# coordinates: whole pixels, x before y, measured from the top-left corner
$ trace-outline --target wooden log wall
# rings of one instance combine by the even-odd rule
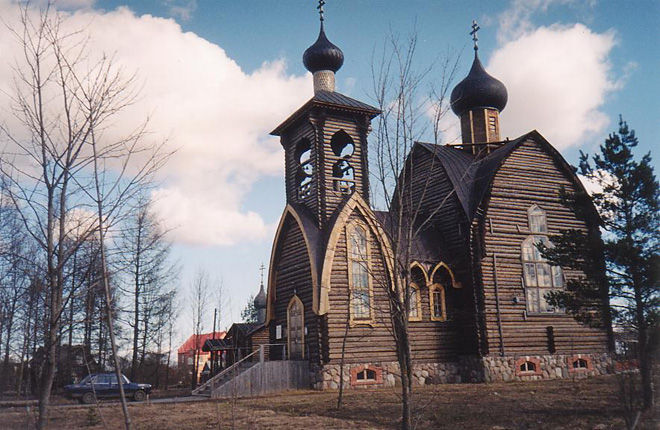
[[[449,266],[453,272],[456,280],[463,287],[459,290],[450,290],[447,296],[450,301],[452,294],[455,298],[450,305],[448,302],[448,311],[455,323],[461,339],[460,354],[476,354],[478,346],[474,296],[469,247],[469,222],[445,169],[435,155],[425,149],[420,148],[413,153],[413,165],[412,186],[406,187],[408,192],[412,192],[411,204],[415,207],[421,202],[418,219],[425,220],[432,215],[433,228],[423,233],[432,237],[443,246],[443,262]],[[422,295],[428,300],[428,292]]]
[[[376,362],[396,362],[395,344],[391,331],[391,322],[389,318],[389,303],[386,290],[389,286],[386,275],[380,246],[374,234],[370,231],[370,274],[372,278],[372,300],[373,320],[371,324],[358,323],[350,324],[348,267],[346,233],[344,229],[336,245],[334,262],[331,274],[331,289],[329,295],[330,306],[327,318],[329,362],[337,365],[341,357],[342,345],[346,334],[345,363]],[[460,328],[456,321],[437,322],[430,319],[429,290],[422,286],[420,293],[422,312],[422,321],[410,321],[410,333],[414,361],[425,362],[457,361],[459,355],[464,354]],[[354,213],[348,222],[359,221],[366,225],[360,214]],[[448,291],[449,295],[453,296],[454,291]],[[346,332],[347,322],[350,328]]]
[[[318,316],[313,312],[313,294],[311,268],[306,246],[299,224],[289,215],[283,227],[279,245],[276,250],[277,254],[275,261],[275,289],[276,293],[273,320],[269,322],[270,334],[270,342],[277,344],[287,344],[287,308],[295,293],[301,300],[304,307],[304,321],[307,332],[305,336],[305,358],[315,362],[319,362],[319,340],[318,336],[319,322]],[[271,348],[272,359],[281,359],[282,348]],[[282,339],[276,339],[276,328],[280,324],[282,328]]]
[[[570,316],[564,313],[536,315],[527,313],[521,256],[521,243],[532,234],[528,225],[528,208],[536,204],[545,211],[549,235],[558,234],[560,229],[574,228],[587,229],[586,225],[577,219],[574,214],[560,203],[558,195],[562,186],[569,190],[573,188],[567,173],[560,168],[558,162],[539,144],[531,139],[522,144],[510,155],[494,178],[489,200],[484,203],[485,212],[482,220],[483,242],[485,254],[481,262],[483,281],[486,331],[491,354],[549,354],[547,328],[553,326],[556,352],[561,354],[606,352],[607,348],[607,337],[604,331],[588,328],[578,323]],[[565,270],[565,278],[577,276],[576,272]]]

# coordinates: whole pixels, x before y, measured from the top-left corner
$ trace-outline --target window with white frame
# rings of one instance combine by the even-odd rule
[[[529,229],[531,233],[547,233],[546,216],[545,211],[538,206],[534,205],[528,209],[528,213]]]
[[[358,224],[349,225],[348,233],[349,239],[349,259],[351,304],[352,320],[371,320],[371,298],[369,280],[368,238],[366,230]]]
[[[544,247],[550,247],[551,243],[546,235],[531,235],[525,239],[522,245],[523,278],[526,292],[527,311],[531,313],[558,313],[563,311],[549,304],[546,297],[549,292],[564,288],[564,281],[562,269],[557,266],[551,266],[542,255],[538,247],[541,243]],[[546,233],[547,229],[545,213],[539,206],[533,205],[528,211],[530,231],[534,233]]]

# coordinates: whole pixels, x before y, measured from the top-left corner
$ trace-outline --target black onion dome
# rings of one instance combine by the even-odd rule
[[[265,293],[263,284],[262,284],[259,292],[255,298],[254,301],[254,305],[256,309],[261,309],[266,308],[267,302],[266,294]]]
[[[318,38],[315,43],[308,48],[304,53],[303,58],[303,63],[308,70],[313,73],[322,70],[329,70],[336,72],[340,69],[344,61],[344,55],[341,49],[329,41],[324,32],[323,24],[321,22],[321,28]]]
[[[507,104],[508,94],[506,87],[502,82],[487,73],[475,52],[475,58],[470,71],[465,79],[458,83],[452,92],[450,101],[451,107],[455,114],[459,116],[468,111],[477,108],[494,108],[501,112]]]

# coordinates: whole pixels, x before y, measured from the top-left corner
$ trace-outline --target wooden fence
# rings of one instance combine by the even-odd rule
[[[304,389],[310,389],[309,374],[309,363],[305,361],[260,361],[253,366],[237,375],[222,385],[213,389],[212,397],[217,398],[258,396],[287,390]]]

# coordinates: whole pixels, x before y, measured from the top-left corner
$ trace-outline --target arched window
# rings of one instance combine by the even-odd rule
[[[410,285],[409,292],[410,293],[409,306],[410,311],[409,314],[409,321],[421,321],[421,303],[420,288],[414,283]]]
[[[367,321],[371,320],[371,294],[369,270],[369,251],[367,231],[361,226],[357,224],[350,224],[347,229],[348,242],[349,250],[348,254],[349,260],[349,276],[351,301],[351,316],[354,321]]]
[[[303,137],[296,146],[294,156],[297,163],[296,183],[298,188],[298,198],[302,200],[311,195],[312,183],[313,165],[311,157],[311,145],[309,140]]]
[[[360,372],[359,371],[356,375],[356,380],[359,381],[375,381],[376,379],[376,373],[375,371],[371,369],[366,368]]]
[[[425,269],[417,262],[413,262],[410,269],[410,274],[411,282],[409,288],[409,321],[421,321],[422,315],[422,299],[421,292],[422,288],[426,288],[427,283],[427,277]]]
[[[531,361],[526,361],[521,364],[520,365],[520,372],[536,372],[536,364]]]
[[[289,303],[287,311],[288,346],[289,359],[304,359],[304,309],[302,301],[296,296],[294,296]]]
[[[526,238],[522,244],[523,281],[525,286],[527,309],[529,313],[559,313],[563,310],[554,307],[549,304],[546,297],[551,291],[564,288],[563,270],[557,266],[551,266],[541,254],[538,248],[539,243],[549,248],[551,244],[547,236],[541,235],[531,235]],[[547,229],[545,212],[538,205],[533,205],[528,210],[529,228],[532,233],[546,233]]]
[[[440,263],[435,268],[431,276],[431,280],[432,284],[429,287],[429,295],[431,319],[433,321],[447,321],[446,296],[446,292],[450,287],[454,286],[452,274],[444,263]]]
[[[537,205],[532,205],[528,210],[528,216],[529,228],[530,232],[535,233],[547,233],[546,216],[544,210]]]
[[[573,362],[573,368],[576,369],[588,369],[588,364],[586,360],[582,358],[579,358]]]
[[[340,130],[332,136],[330,144],[333,154],[337,158],[332,168],[333,184],[334,190],[346,194],[350,194],[354,192],[355,186],[354,170],[350,161],[355,148],[353,139],[344,131]]]

